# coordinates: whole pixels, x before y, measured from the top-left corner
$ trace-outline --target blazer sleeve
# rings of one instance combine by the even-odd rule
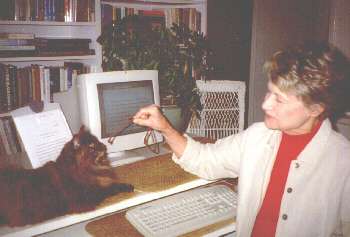
[[[341,206],[341,212],[342,228],[342,232],[344,237],[350,237],[350,173],[348,176],[345,184],[343,197]]]
[[[213,144],[203,144],[194,140],[190,137],[185,135],[187,138],[187,144],[184,152],[180,158],[173,156],[173,161],[181,166],[185,170],[202,178],[213,180],[221,178],[235,178],[239,176],[241,164],[241,161],[246,158],[247,151],[254,149],[261,139],[263,137],[270,137],[270,132],[263,123],[254,123],[245,130],[239,133],[218,140]]]

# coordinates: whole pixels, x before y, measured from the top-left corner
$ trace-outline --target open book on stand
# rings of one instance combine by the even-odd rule
[[[35,168],[39,167],[50,161],[56,160],[65,143],[72,139],[72,134],[65,117],[58,103],[45,103],[42,112],[35,112],[28,106],[17,109],[11,112],[17,131],[32,167]]]

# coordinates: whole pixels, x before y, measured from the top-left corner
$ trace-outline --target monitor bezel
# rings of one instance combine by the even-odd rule
[[[144,140],[147,131],[136,133],[123,135],[116,138],[113,144],[108,143],[108,138],[102,138],[101,133],[101,121],[97,85],[106,83],[142,81],[151,81],[153,86],[154,104],[160,105],[158,74],[158,70],[129,70],[127,71],[116,71],[95,73],[83,74],[79,75],[77,79],[77,87],[79,99],[79,104],[82,124],[88,127],[92,134],[93,134],[103,143],[107,146],[107,152],[109,153],[120,152],[145,147]],[[159,142],[163,141],[161,134],[156,132],[156,141]]]

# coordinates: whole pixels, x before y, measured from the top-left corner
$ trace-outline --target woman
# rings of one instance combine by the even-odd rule
[[[148,126],[161,132],[174,152],[173,160],[186,170],[204,178],[213,179],[228,177],[239,177],[238,191],[239,195],[237,214],[237,237],[258,236],[300,236],[304,237],[321,236],[350,236],[350,142],[332,128],[332,123],[349,108],[350,95],[349,61],[336,49],[323,43],[311,43],[277,52],[266,65],[268,77],[268,91],[262,104],[265,115],[264,122],[254,124],[241,133],[219,140],[214,144],[202,144],[182,135],[173,128],[155,105],[141,109],[134,117],[134,122],[140,125]]]

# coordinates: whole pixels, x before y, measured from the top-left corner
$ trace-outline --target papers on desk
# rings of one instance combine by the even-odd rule
[[[22,142],[33,168],[37,168],[50,161],[56,160],[65,143],[72,139],[72,134],[59,104],[55,103],[46,103],[42,112],[37,113],[32,111],[28,106],[12,111],[11,114]]]

